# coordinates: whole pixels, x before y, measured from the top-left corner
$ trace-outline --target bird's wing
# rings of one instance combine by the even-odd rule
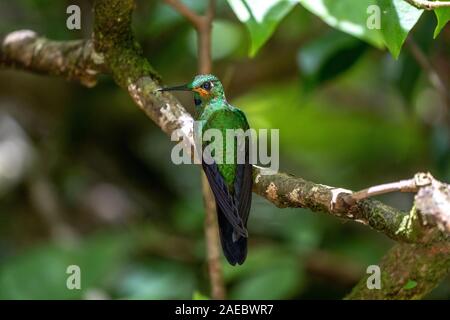
[[[230,192],[227,187],[225,182],[219,171],[216,163],[210,159],[207,161],[205,161],[206,154],[203,158],[202,166],[207,178],[212,191],[215,197],[216,203],[220,210],[225,216],[229,223],[230,223],[237,234],[241,236],[247,237],[247,232],[244,225],[243,221],[239,213],[239,209],[235,202],[235,198]]]
[[[252,142],[248,134],[245,139],[243,144],[238,144],[238,152],[245,152],[245,159],[244,164],[238,164],[236,171],[236,179],[234,185],[235,192],[234,194],[235,198],[235,202],[238,207],[239,214],[246,227],[250,209],[251,205],[252,195],[252,165],[250,161],[250,145]],[[250,129],[248,123],[244,113],[238,109],[235,109],[235,112],[241,117],[243,125],[244,130]]]
[[[247,237],[246,224],[251,202],[251,197],[252,169],[248,161],[249,147],[247,143],[236,146],[242,148],[241,152],[245,152],[246,158],[245,164],[236,164],[235,178],[232,187],[232,191],[219,170],[219,166],[213,160],[209,154],[202,154],[202,166],[215,197],[217,205],[226,218],[233,227],[237,237],[242,236]],[[226,129],[239,128],[244,130],[248,129],[248,124],[244,114],[234,107],[228,107],[215,112],[203,123],[203,129],[213,128],[218,129],[224,129],[223,119],[227,117],[232,124],[229,128],[227,125]]]

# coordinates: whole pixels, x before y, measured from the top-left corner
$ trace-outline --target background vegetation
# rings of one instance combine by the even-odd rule
[[[194,166],[174,166],[170,160],[171,146],[166,136],[135,107],[129,97],[108,78],[102,79],[94,90],[54,78],[13,71],[0,70],[0,298],[129,298],[152,299],[205,297],[209,291],[205,259],[203,216],[199,168]],[[429,72],[421,67],[412,51],[415,45],[426,55],[445,82],[449,81],[450,28],[436,33],[436,16],[430,12],[418,14],[410,38],[413,42],[400,52],[400,47],[408,32],[374,32],[350,35],[345,23],[333,26],[333,17],[365,25],[368,1],[338,1],[322,1],[328,10],[322,12],[309,1],[302,1],[303,7],[287,0],[266,8],[265,20],[257,17],[263,6],[247,7],[255,15],[244,24],[235,1],[219,1],[213,32],[214,71],[223,81],[229,102],[244,110],[253,128],[280,128],[280,170],[322,183],[354,189],[413,176],[418,171],[429,170],[440,181],[450,181],[450,125],[444,117],[448,104],[429,81]],[[277,209],[255,194],[249,223],[250,241],[248,259],[243,266],[233,268],[223,263],[229,298],[342,298],[365,272],[368,265],[376,264],[392,243],[388,238],[367,228],[302,209]],[[189,23],[161,1],[137,1],[133,27],[148,59],[168,84],[186,83],[196,74],[196,35]],[[89,37],[92,29],[91,1],[20,0],[0,2],[0,35],[19,29],[31,29],[49,38],[63,40]],[[65,26],[67,5],[76,3],[82,8],[82,31],[69,31]],[[66,290],[66,267],[72,264],[80,265],[82,272],[82,290]],[[413,197],[404,194],[392,194],[381,198],[387,203],[408,211]],[[450,278],[431,293],[430,298],[448,299],[450,295]],[[179,98],[188,109],[193,105],[190,94],[180,94]],[[184,2],[201,13],[204,2],[191,0]]]

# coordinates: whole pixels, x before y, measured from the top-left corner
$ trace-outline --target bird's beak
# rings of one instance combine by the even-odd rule
[[[192,91],[191,88],[188,87],[188,85],[180,85],[182,86],[178,86],[163,88],[156,90],[158,91]]]

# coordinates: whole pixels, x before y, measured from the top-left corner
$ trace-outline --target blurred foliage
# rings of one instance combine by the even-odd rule
[[[299,49],[298,60],[299,67],[302,71],[303,75],[305,93],[310,92],[315,86],[324,82],[330,80],[349,69],[353,64],[357,62],[359,58],[366,50],[367,46],[363,43],[352,37],[340,32],[333,31],[306,44]]]
[[[109,77],[102,77],[96,88],[88,89],[61,79],[1,70],[0,76],[0,298],[125,299],[207,299],[209,295],[203,228],[203,208],[198,167],[192,166],[174,166],[170,160],[171,143],[167,137],[137,109],[126,93],[118,88]],[[287,1],[220,0],[213,31],[214,71],[223,81],[229,101],[244,110],[253,128],[280,128],[280,170],[322,183],[353,189],[410,177],[417,171],[428,170],[441,180],[450,181],[450,124],[443,119],[444,103],[407,47],[400,49],[408,32],[448,83],[450,30],[443,27],[449,18],[447,10],[437,11],[438,28],[432,12],[421,13],[398,0],[393,1],[381,21],[390,25],[380,30],[366,29],[367,7],[372,4],[384,4],[382,0],[311,0]],[[255,194],[249,223],[250,239],[248,259],[242,267],[231,267],[224,262],[224,274],[230,299],[340,298],[349,291],[370,264],[376,264],[393,242],[364,226],[300,209],[277,209]],[[188,82],[196,72],[196,36],[192,27],[179,15],[160,1],[138,1],[133,26],[146,55],[168,84]],[[90,36],[92,28],[91,1],[20,0],[0,2],[0,35],[21,28],[32,29],[50,38],[64,40]],[[65,28],[65,7],[77,3],[82,9],[82,31],[70,31]],[[81,290],[66,289],[67,267],[74,264],[81,267]],[[380,198],[387,203],[407,211],[411,206],[411,195],[391,194]],[[431,294],[431,298],[450,298],[450,280],[446,280]],[[177,96],[189,110],[193,110],[192,96],[181,93]],[[205,1],[186,1],[198,13],[205,9]],[[387,46],[397,60],[381,49]],[[440,36],[432,42],[434,30]]]
[[[108,286],[108,282],[114,280],[116,271],[122,264],[129,248],[129,241],[125,235],[112,233],[105,235],[97,235],[93,238],[87,239],[80,246],[64,248],[54,244],[35,247],[24,254],[8,261],[1,266],[0,275],[0,299],[60,299],[81,298],[88,294],[90,289],[102,286]],[[78,265],[82,272],[82,290],[68,290],[66,286],[67,277],[66,270],[69,265]]]

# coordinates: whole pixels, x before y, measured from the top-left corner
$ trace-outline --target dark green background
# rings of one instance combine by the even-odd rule
[[[195,166],[174,166],[170,160],[171,142],[133,103],[126,93],[117,87],[109,77],[101,77],[98,85],[91,90],[59,78],[0,70],[0,124],[10,123],[0,134],[0,145],[12,137],[21,142],[28,165],[8,159],[12,149],[4,148],[0,152],[0,298],[114,298],[129,299],[200,298],[209,295],[203,226],[203,214],[199,169]],[[222,78],[229,102],[244,110],[252,127],[280,129],[281,170],[321,183],[355,190],[372,185],[411,177],[418,171],[429,170],[439,180],[450,181],[449,125],[437,125],[436,119],[440,104],[439,97],[406,48],[396,61],[385,51],[376,49],[353,37],[332,29],[300,6],[296,6],[281,23],[273,36],[253,58],[248,58],[249,38],[246,28],[238,21],[225,1],[218,1],[218,11],[214,29],[214,73]],[[272,298],[277,299],[342,298],[365,272],[368,265],[376,264],[393,243],[385,236],[358,224],[301,209],[278,209],[255,194],[249,222],[250,239],[248,259],[242,267],[223,266],[229,297],[235,299]],[[169,85],[189,82],[197,70],[195,32],[179,15],[159,1],[138,1],[133,27],[148,59]],[[31,29],[49,38],[60,40],[88,38],[92,30],[91,1],[22,0],[18,1],[0,0],[0,37],[16,29]],[[450,29],[444,29],[438,39],[432,40],[436,19],[431,15],[423,15],[412,35],[447,81],[449,73]],[[66,30],[66,6],[76,3],[82,8],[82,31]],[[80,265],[82,275],[82,290],[67,290],[65,270],[71,264]],[[391,205],[409,211],[413,200],[411,195],[391,194],[380,199]],[[450,278],[429,296],[444,299],[450,298]],[[1,174],[1,160],[18,169],[18,175],[12,177]],[[180,93],[178,97],[191,112],[194,102],[189,94]],[[203,1],[186,1],[200,9]]]

